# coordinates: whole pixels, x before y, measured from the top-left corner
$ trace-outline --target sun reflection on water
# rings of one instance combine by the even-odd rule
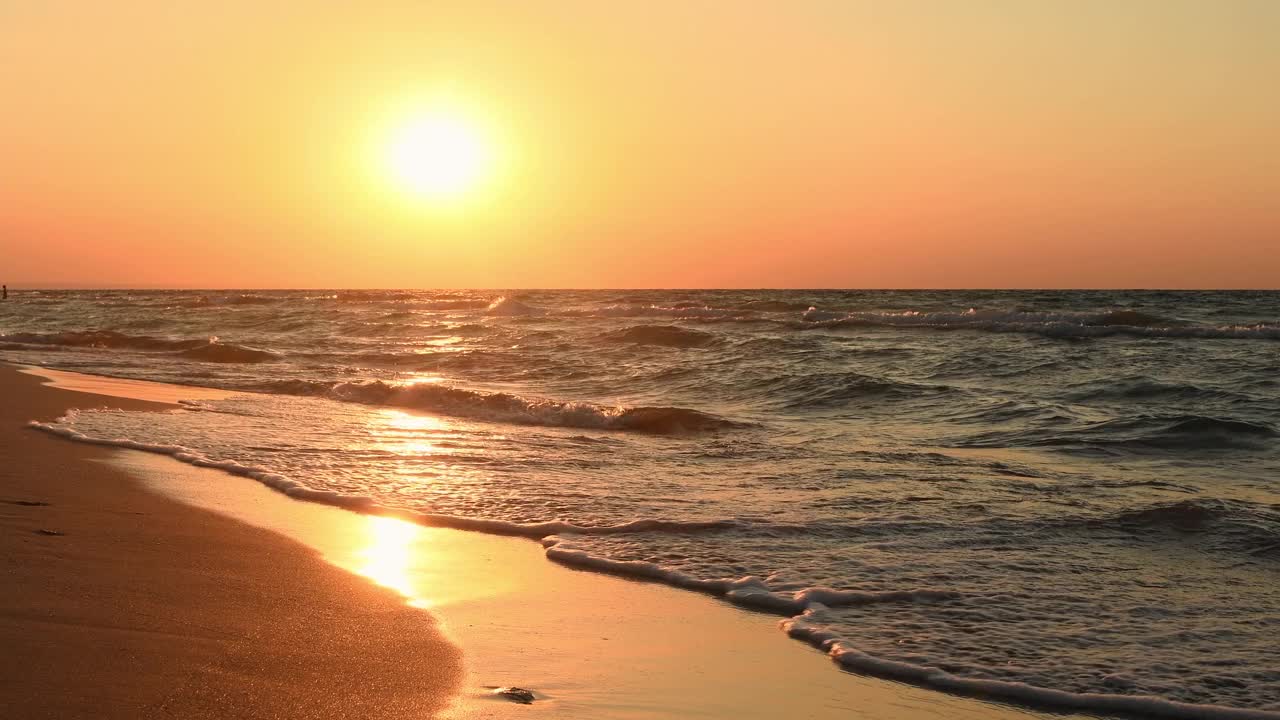
[[[420,462],[443,458],[458,452],[444,440],[450,440],[454,435],[452,424],[442,418],[390,409],[382,409],[369,422],[368,432],[373,439],[377,449]],[[405,474],[417,475],[423,472],[423,467],[401,468]]]
[[[381,409],[377,415],[382,429],[401,432],[444,431],[450,429],[450,424],[442,418],[423,414],[414,414],[400,410],[388,409]]]

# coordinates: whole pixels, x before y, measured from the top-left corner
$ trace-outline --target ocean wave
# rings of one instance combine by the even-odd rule
[[[1268,424],[1235,419],[1196,415],[1144,416],[1109,420],[1073,428],[1038,428],[1008,432],[990,432],[954,441],[957,447],[1078,447],[1176,451],[1243,449],[1256,449],[1267,445],[1277,437],[1278,431]]]
[[[198,307],[223,306],[258,305],[279,303],[291,299],[283,296],[273,296],[250,294],[231,294],[229,295],[212,295],[200,296],[189,302],[188,306]]]
[[[394,323],[399,321],[416,319],[420,316],[413,310],[396,310],[376,317],[371,320],[375,323]]]
[[[419,300],[412,303],[412,307],[416,309],[432,311],[457,310],[487,308],[491,306],[492,301],[487,299],[441,299],[439,300]]]
[[[831,407],[844,405],[855,400],[869,398],[914,398],[935,397],[957,391],[949,386],[923,384],[867,375],[855,372],[832,372],[789,376],[785,376],[763,384],[759,389],[768,391],[767,395],[782,407],[794,409],[809,407]]]
[[[362,305],[391,304],[395,309],[394,314],[400,312],[423,311],[432,312],[486,308],[493,302],[489,298],[464,295],[439,297],[437,293],[398,290],[396,291],[345,291],[332,295],[321,296],[317,299],[331,299],[343,304]]]
[[[1128,309],[1118,309],[1094,315],[1086,319],[1084,324],[1093,326],[1166,327],[1184,325],[1182,321],[1167,319],[1156,315]]]
[[[614,342],[687,348],[706,346],[715,342],[717,338],[712,333],[666,325],[641,325],[606,334],[605,339]]]
[[[101,331],[70,331],[58,333],[16,333],[0,336],[0,341],[28,345],[97,349],[125,349],[172,353],[177,356],[209,362],[230,363],[257,363],[280,359],[280,355],[273,352],[219,341],[217,337],[202,339],[175,339],[144,335],[132,335],[114,331],[105,330]]]
[[[206,362],[223,363],[258,363],[279,360],[280,356],[276,353],[235,344],[217,342],[215,338],[204,344],[177,352],[182,357]]]
[[[410,322],[350,320],[342,323],[338,326],[344,337],[373,338],[377,339],[386,338],[421,337],[436,335],[448,331],[448,326],[435,324],[427,325]]]
[[[737,306],[740,310],[759,312],[793,312],[804,311],[811,306],[809,303],[771,300],[756,300],[743,303]]]
[[[477,391],[440,384],[427,383],[400,385],[378,381],[348,383],[299,380],[283,380],[264,383],[248,389],[262,392],[320,397],[349,402],[414,409],[486,421],[531,425],[626,431],[650,434],[671,435],[706,433],[745,427],[743,423],[696,410],[676,407],[607,407],[588,403],[524,397],[510,393]]]
[[[167,338],[145,335],[134,335],[108,330],[96,330],[92,331],[70,331],[51,333],[13,333],[0,336],[0,340],[31,345],[50,345],[55,346],[106,349],[162,350],[177,351],[190,349],[209,343],[207,339],[176,340]]]
[[[104,438],[91,436],[70,427],[80,411],[72,410],[54,422],[29,421],[28,427],[79,442],[124,448],[168,456],[193,466],[211,468],[253,479],[292,498],[345,508],[368,514],[392,516],[426,526],[459,529],[540,540],[548,558],[564,564],[616,575],[659,580],[672,586],[715,594],[741,606],[778,613],[797,614],[817,603],[828,606],[861,605],[883,602],[937,601],[958,598],[960,593],[936,589],[873,592],[814,587],[789,592],[772,590],[764,579],[753,576],[737,578],[700,578],[659,564],[643,561],[615,560],[572,547],[573,536],[628,535],[647,533],[683,534],[726,531],[742,527],[741,521],[734,519],[683,521],[667,519],[641,519],[610,525],[581,525],[561,520],[528,523],[422,512],[381,505],[373,497],[311,488],[271,469],[243,464],[237,461],[213,459],[192,448],[174,444],[140,442],[126,438]],[[204,409],[188,403],[191,409]]]
[[[681,521],[668,519],[641,519],[610,525],[581,525],[562,520],[527,523],[415,511],[382,505],[370,496],[312,488],[268,468],[248,465],[232,460],[213,459],[194,449],[175,444],[141,442],[126,438],[104,438],[87,435],[69,426],[81,411],[73,409],[53,422],[30,421],[27,427],[82,443],[117,447],[168,456],[190,465],[215,469],[255,480],[294,499],[335,506],[368,514],[391,516],[426,526],[443,527],[542,540],[546,546],[557,544],[561,535],[616,535],[640,533],[689,533],[714,532],[739,527],[736,520]],[[183,403],[189,410],[208,410],[197,404]]]
[[[1206,387],[1188,382],[1168,382],[1144,376],[1112,378],[1078,384],[1070,387],[1064,398],[1074,402],[1111,399],[1122,400],[1166,400],[1173,399],[1194,401],[1213,400],[1231,400],[1246,399],[1246,396],[1236,392]]]
[[[1115,310],[1098,313],[1058,313],[1023,311],[970,310],[963,312],[843,312],[822,310],[812,307],[802,315],[798,328],[885,327],[936,330],[968,330],[1001,333],[1026,333],[1055,338],[1093,338],[1119,335],[1178,338],[1280,340],[1280,323],[1264,322],[1247,325],[1196,325],[1131,310]]]
[[[65,346],[30,344],[19,342],[8,342],[0,341],[0,350],[24,351],[61,352],[70,349]]]
[[[512,297],[504,296],[496,299],[486,306],[486,314],[491,316],[508,317],[538,316],[546,314],[545,309],[532,306],[524,303]]]
[[[1280,508],[1272,508],[1250,503],[1210,498],[1193,498],[1176,502],[1160,504],[1129,510],[1104,519],[1093,521],[1093,525],[1149,531],[1153,529],[1170,530],[1185,533],[1208,533],[1233,548],[1254,555],[1264,554],[1280,546]]]
[[[1140,526],[1144,527],[1157,526],[1190,531],[1204,529],[1209,523],[1229,516],[1229,510],[1223,503],[1212,503],[1201,500],[1187,500],[1185,501],[1124,512],[1112,519],[1114,523],[1126,526]]]
[[[101,438],[79,432],[71,426],[80,411],[72,410],[54,422],[30,421],[28,427],[79,442],[123,448],[168,456],[193,466],[211,468],[255,480],[294,499],[335,506],[368,514],[392,516],[426,526],[442,527],[541,540],[549,559],[565,564],[612,574],[659,580],[671,585],[722,596],[738,605],[774,612],[796,614],[815,601],[831,605],[910,600],[914,597],[954,597],[954,593],[931,591],[873,593],[815,588],[792,592],[775,592],[758,577],[703,579],[652,562],[615,560],[594,555],[571,546],[572,536],[625,535],[641,533],[681,533],[716,532],[741,527],[738,520],[681,521],[666,519],[643,519],[610,525],[581,525],[561,520],[529,523],[422,512],[380,505],[374,498],[362,495],[315,489],[268,468],[248,465],[232,460],[213,459],[192,448],[174,444],[140,442],[126,438]]]
[[[338,302],[355,303],[390,302],[414,300],[418,299],[422,296],[418,293],[399,290],[349,290],[338,292],[335,298]]]
[[[753,313],[741,309],[716,307],[693,304],[660,305],[652,304],[636,304],[628,303],[591,308],[568,309],[558,313],[568,316],[606,318],[661,317],[680,319],[741,319],[754,317]]]

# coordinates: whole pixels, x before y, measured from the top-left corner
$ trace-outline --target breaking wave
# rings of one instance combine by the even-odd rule
[[[227,363],[256,363],[273,361],[279,359],[279,355],[270,351],[263,350],[232,344],[225,344],[212,340],[208,343],[181,351],[178,354],[184,357],[206,362]]]
[[[691,409],[672,407],[608,407],[587,403],[524,397],[508,393],[475,391],[446,385],[428,383],[401,385],[379,381],[351,383],[286,380],[266,383],[251,389],[263,392],[320,397],[349,402],[415,409],[479,420],[517,424],[625,431],[665,435],[706,433],[745,427],[743,423]]]

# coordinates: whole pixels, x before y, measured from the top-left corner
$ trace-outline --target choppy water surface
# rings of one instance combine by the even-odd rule
[[[297,496],[358,507],[369,502],[419,513],[422,521],[543,538],[554,560],[652,577],[798,617],[791,633],[829,646],[845,665],[950,688],[1091,707],[1177,714],[1179,702],[1280,711],[1280,293],[1052,292],[65,292],[17,293],[0,306],[0,357],[79,371],[255,392],[161,414],[83,411],[51,429],[104,440],[120,439],[257,477]],[[1115,696],[1152,696],[1163,700],[1115,705]]]

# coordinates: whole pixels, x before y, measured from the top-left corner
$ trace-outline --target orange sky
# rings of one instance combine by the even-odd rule
[[[1278,287],[1280,278],[1280,3],[1269,0],[894,0],[551,2],[281,0],[262,2],[0,0],[0,278],[12,285],[261,287]],[[391,123],[423,102],[455,108],[479,127],[497,160],[485,186],[457,201],[432,203],[403,192],[373,162]]]

